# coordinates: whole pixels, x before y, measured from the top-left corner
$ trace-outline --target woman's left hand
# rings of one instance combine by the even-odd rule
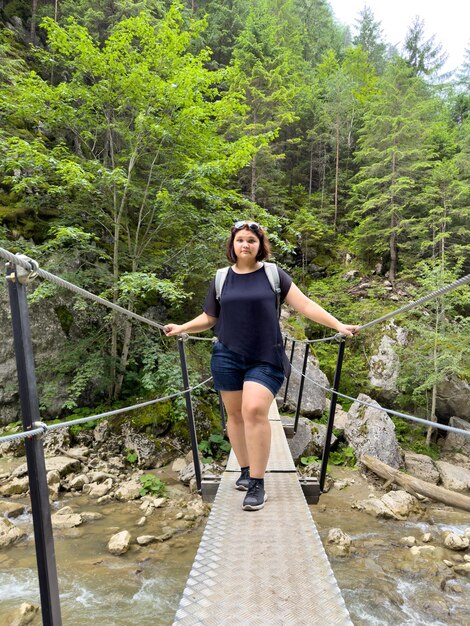
[[[339,325],[336,330],[340,333],[345,335],[348,336],[353,336],[358,334],[360,330],[360,325],[351,325],[339,324]]]

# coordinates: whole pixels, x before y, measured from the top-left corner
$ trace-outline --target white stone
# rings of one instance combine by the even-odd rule
[[[65,506],[57,510],[56,515],[68,515],[73,514],[73,509],[69,506]]]
[[[178,458],[173,461],[171,468],[173,472],[179,472],[185,468],[187,464],[185,458]]]
[[[340,528],[332,528],[329,532],[327,538],[327,543],[333,543],[337,545],[342,546],[348,547],[352,544],[352,540],[350,536],[342,531]]]
[[[446,534],[444,541],[444,545],[448,548],[452,550],[458,551],[465,550],[469,547],[470,542],[469,538],[465,536],[461,536],[454,532],[450,532]]]
[[[80,514],[82,518],[83,522],[94,521],[101,519],[105,516],[104,515],[98,512],[81,512]]]
[[[70,480],[69,486],[71,489],[80,490],[86,485],[90,482],[88,477],[84,474],[79,474]]]
[[[412,546],[410,549],[410,553],[414,556],[429,555],[435,552],[435,547],[433,546]]]
[[[26,536],[26,532],[20,528],[17,527],[14,523],[9,520],[5,518],[0,518],[0,547],[5,547],[15,543]]]
[[[416,538],[413,536],[405,536],[407,537],[402,537],[400,540],[400,544],[410,547],[415,545],[416,543]]]
[[[5,484],[0,486],[0,495],[5,496],[19,495],[26,494],[29,489],[29,481],[27,476],[22,478],[14,478]]]
[[[113,485],[113,481],[111,478],[107,478],[104,482],[98,483],[90,483],[90,489],[88,495],[93,498],[100,498],[108,494],[111,489]]]
[[[432,537],[431,533],[428,532],[428,533],[423,534],[421,539],[423,543],[428,543],[430,542]]]
[[[147,520],[148,519],[144,516],[140,518],[139,519],[137,522],[137,526],[141,527],[145,525]]]
[[[116,490],[114,496],[118,500],[123,501],[127,501],[134,500],[140,497],[140,490],[143,486],[136,479],[132,479],[131,480],[121,484],[119,486]]]
[[[51,516],[52,526],[55,529],[67,529],[76,527],[82,524],[83,520],[80,514],[55,514]]]
[[[108,543],[108,551],[115,555],[119,555],[123,554],[128,551],[130,546],[131,536],[127,530],[124,530],[113,535],[110,539]]]
[[[38,623],[35,620],[39,613],[39,607],[25,602],[17,608],[2,617],[2,626],[25,626]]]
[[[139,545],[144,546],[157,541],[157,537],[153,535],[145,535],[141,536],[138,536],[136,540]]]

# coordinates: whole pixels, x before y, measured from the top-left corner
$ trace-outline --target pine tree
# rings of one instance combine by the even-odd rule
[[[350,204],[353,209],[352,217],[358,221],[354,233],[360,254],[375,264],[379,255],[383,260],[388,256],[390,282],[394,283],[398,272],[400,242],[408,237],[402,228],[402,221],[412,216],[416,207],[416,197],[423,172],[430,168],[431,153],[426,143],[426,126],[432,113],[433,104],[429,97],[426,86],[421,79],[414,77],[409,67],[398,59],[386,69],[378,84],[379,93],[371,99],[364,117],[364,125],[361,131],[356,159],[360,167],[353,186]]]
[[[375,21],[373,11],[367,5],[359,12],[359,19],[356,20],[356,27],[357,33],[352,39],[354,46],[360,46],[367,54],[368,60],[374,67],[378,74],[382,74],[385,67],[387,46],[383,41],[383,31],[380,22]]]

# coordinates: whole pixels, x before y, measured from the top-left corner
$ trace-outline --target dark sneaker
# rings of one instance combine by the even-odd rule
[[[245,510],[258,510],[263,508],[267,498],[264,488],[262,483],[254,479],[250,479],[247,495],[245,496],[242,508]]]
[[[235,483],[235,485],[237,490],[246,491],[248,490],[250,479],[249,468],[242,468],[240,476]]]

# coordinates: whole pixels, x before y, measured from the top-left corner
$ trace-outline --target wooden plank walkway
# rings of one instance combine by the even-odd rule
[[[231,455],[222,479],[174,621],[173,626],[261,626],[352,625],[350,618],[302,491],[275,403],[270,412],[272,431],[272,446],[265,483],[268,500],[263,510],[252,512],[242,510],[241,506],[245,493],[237,491],[234,486],[239,469],[235,456]]]

